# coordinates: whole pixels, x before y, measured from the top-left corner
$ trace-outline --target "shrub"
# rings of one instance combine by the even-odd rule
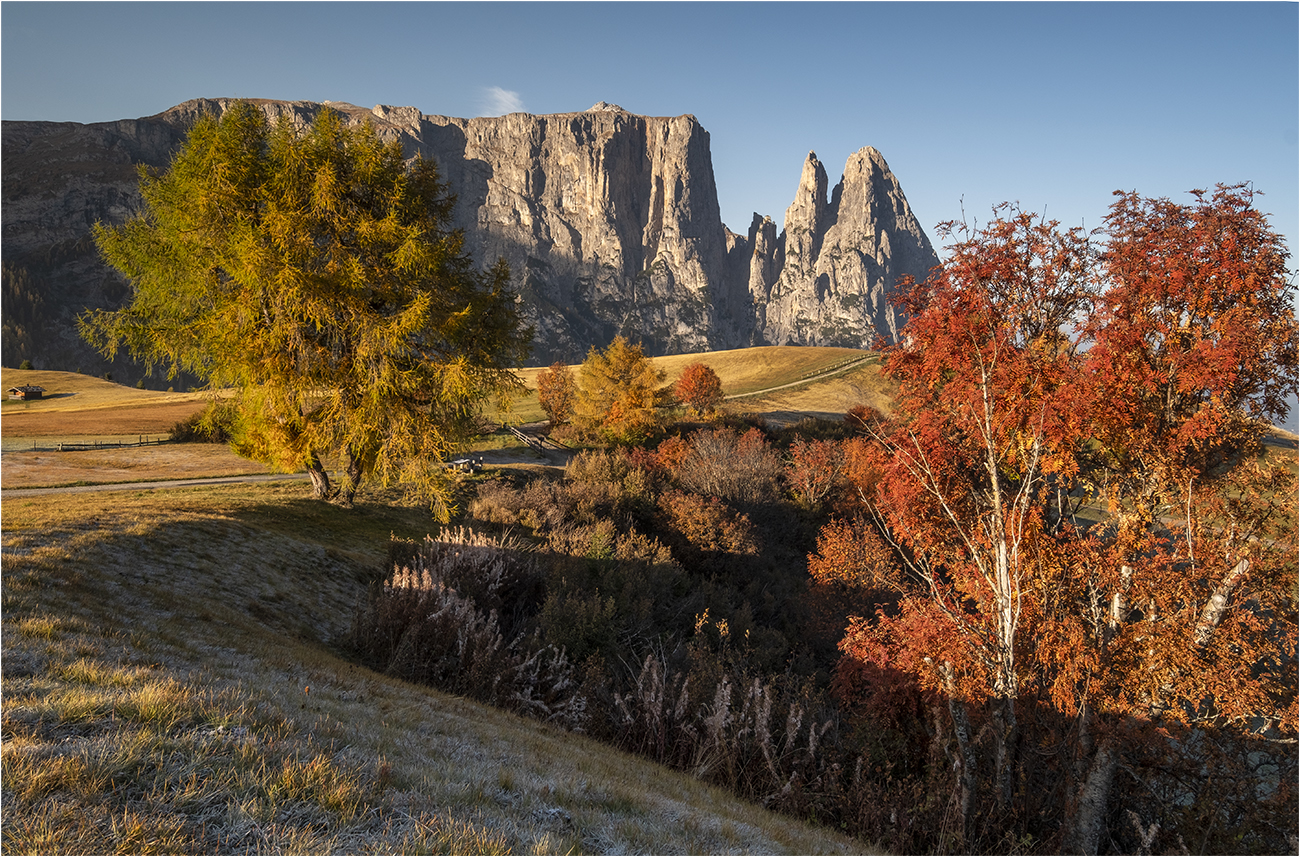
[[[573,728],[581,728],[585,720],[585,703],[578,695],[574,668],[564,651],[548,646],[524,647],[525,631],[540,594],[541,575],[534,559],[509,540],[491,539],[464,528],[443,531],[438,540],[427,538],[423,543],[397,542],[390,547],[395,569],[381,586],[374,588],[353,622],[352,643],[369,662],[385,672]]]
[[[602,596],[599,591],[590,593],[572,591],[552,593],[547,599],[541,610],[540,623],[545,639],[551,644],[562,648],[580,661],[595,653],[610,653],[616,641],[616,605],[612,597]]]
[[[21,363],[18,368],[21,370],[30,370],[34,369],[32,362],[28,359],[24,359]]]
[[[469,505],[469,513],[476,520],[507,526],[521,525],[540,535],[563,524],[569,518],[573,503],[565,486],[543,479],[535,479],[521,489],[497,480],[485,482],[478,486],[476,497]]]
[[[839,488],[843,470],[843,453],[841,444],[830,440],[809,440],[798,439],[791,444],[790,451],[792,460],[786,476],[796,497],[809,507],[817,508]]]
[[[198,443],[230,443],[235,435],[237,414],[234,408],[225,402],[212,401],[202,410],[175,424],[170,431],[170,439],[175,442]]]
[[[669,492],[660,497],[659,507],[666,519],[668,527],[679,537],[679,543],[682,547],[705,553],[758,554],[758,537],[748,517],[735,511],[716,497],[707,498],[679,492]]]
[[[869,405],[859,404],[850,409],[844,416],[844,423],[856,433],[876,434],[881,423],[886,418],[879,410]]]
[[[690,449],[676,469],[677,481],[687,490],[708,496],[715,496],[731,502],[754,503],[770,500],[780,495],[780,481],[785,467],[770,447],[761,431],[752,428],[741,436],[731,429],[723,429],[695,431],[689,438]]]

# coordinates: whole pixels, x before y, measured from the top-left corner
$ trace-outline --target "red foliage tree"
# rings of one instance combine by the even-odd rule
[[[696,362],[687,366],[674,386],[674,394],[678,401],[686,405],[694,412],[703,415],[711,415],[724,400],[724,393],[720,379],[714,370],[706,364]]]
[[[809,563],[818,579],[857,578],[901,593],[897,611],[853,623],[841,645],[847,659],[837,686],[866,704],[880,697],[862,676],[906,677],[948,708],[964,824],[990,794],[1002,818],[1050,818],[1066,848],[1095,852],[1110,813],[1113,776],[1122,763],[1151,777],[1125,803],[1161,816],[1164,829],[1213,807],[1228,792],[1191,786],[1198,765],[1234,772],[1244,819],[1264,805],[1251,796],[1270,785],[1248,769],[1261,758],[1293,771],[1295,748],[1279,750],[1260,736],[1295,734],[1295,474],[1259,461],[1260,416],[1278,416],[1296,389],[1296,325],[1281,243],[1239,187],[1186,206],[1122,194],[1107,220],[1105,253],[1096,255],[1089,236],[1011,209],[980,231],[965,230],[942,269],[910,290],[903,305],[912,318],[884,368],[899,388],[892,417],[868,428],[867,459],[848,480],[876,525],[831,523]],[[1102,498],[1114,518],[1091,528],[1073,515],[1081,499]],[[1055,746],[1051,754],[1021,752],[1021,717],[1030,711],[1037,747]],[[1177,799],[1155,804],[1146,795],[1162,788]],[[1269,818],[1294,832],[1295,819]],[[1262,826],[1239,819],[1238,833]]]
[[[1281,420],[1297,390],[1297,327],[1285,248],[1245,186],[1219,186],[1213,194],[1193,190],[1191,205],[1119,192],[1106,221],[1105,286],[1085,333],[1096,341],[1086,355],[1087,384],[1096,403],[1092,430],[1104,453],[1095,481],[1117,524],[1115,534],[1073,582],[1076,598],[1095,591],[1105,600],[1104,621],[1077,615],[1078,634],[1060,639],[1067,646],[1084,639],[1085,674],[1096,683],[1087,697],[1063,669],[1053,689],[1055,703],[1077,714],[1081,731],[1101,735],[1085,778],[1068,844],[1087,850],[1097,843],[1117,766],[1134,745],[1116,725],[1151,719],[1208,729],[1249,722],[1236,759],[1219,759],[1219,768],[1248,768],[1266,730],[1295,734],[1295,470],[1261,458],[1264,420]],[[1207,791],[1196,802],[1212,806],[1224,797]]]

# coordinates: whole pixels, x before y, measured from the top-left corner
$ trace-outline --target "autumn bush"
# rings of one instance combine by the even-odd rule
[[[796,439],[790,446],[791,464],[785,476],[797,499],[809,507],[818,508],[843,488],[844,459],[841,444],[831,440],[812,440]]]
[[[753,555],[760,551],[760,538],[746,515],[737,512],[717,497],[707,497],[671,490],[659,498],[659,509],[666,520],[666,529],[675,536],[674,542],[682,553],[697,552],[704,555],[722,553]]]

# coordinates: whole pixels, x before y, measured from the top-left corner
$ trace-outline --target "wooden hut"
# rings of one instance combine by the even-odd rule
[[[28,400],[41,399],[45,391],[44,387],[31,385],[10,387],[8,392],[11,399]]]

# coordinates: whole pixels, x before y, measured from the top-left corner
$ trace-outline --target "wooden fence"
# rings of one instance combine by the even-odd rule
[[[58,442],[51,445],[41,445],[33,442],[32,451],[55,451],[62,452],[130,448],[168,444],[172,443],[171,438],[147,438],[140,436],[137,442],[123,441]]]

